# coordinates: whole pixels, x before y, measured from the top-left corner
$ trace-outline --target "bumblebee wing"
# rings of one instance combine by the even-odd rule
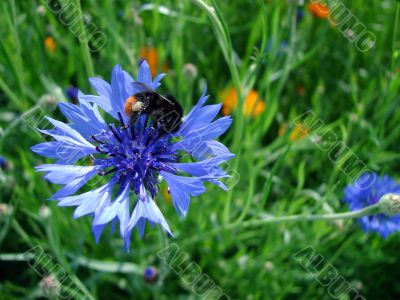
[[[153,91],[152,89],[145,84],[137,81],[133,81],[132,84],[133,87],[138,90],[138,93],[145,91]]]
[[[164,100],[168,102],[168,103],[172,105],[174,104],[170,100],[153,89],[149,87],[145,84],[137,81],[132,82],[132,84],[134,88],[139,90],[138,93],[145,91],[147,91],[155,93]]]

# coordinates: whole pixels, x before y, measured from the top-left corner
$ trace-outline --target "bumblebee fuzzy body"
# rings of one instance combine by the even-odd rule
[[[174,97],[169,95],[161,95],[154,91],[143,91],[132,96],[127,99],[124,106],[124,111],[126,115],[130,117],[130,122],[134,123],[141,114],[145,113],[154,118],[155,121],[158,127],[165,132],[170,133],[177,131],[182,121],[183,111],[182,107]]]

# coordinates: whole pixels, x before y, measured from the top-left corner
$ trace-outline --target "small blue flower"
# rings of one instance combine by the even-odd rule
[[[146,267],[143,274],[144,280],[149,283],[152,283],[156,281],[158,277],[158,272],[156,268],[152,266],[148,266],[150,267]]]
[[[296,18],[297,22],[300,23],[304,18],[304,11],[302,7],[298,7],[297,9]]]
[[[65,91],[65,93],[68,98],[72,103],[77,104],[79,102],[78,97],[79,90],[78,88],[74,86],[69,86]]]
[[[67,124],[47,117],[55,129],[38,131],[53,137],[54,141],[42,143],[32,147],[32,151],[49,158],[56,159],[56,163],[37,166],[35,170],[47,173],[43,176],[52,183],[64,185],[50,198],[57,201],[59,206],[75,206],[74,218],[89,215],[93,216],[92,230],[97,242],[108,223],[113,223],[118,220],[120,224],[120,234],[125,242],[125,249],[129,250],[131,234],[134,228],[138,229],[139,235],[143,235],[146,223],[159,224],[172,236],[171,230],[155,202],[161,181],[165,180],[171,192],[173,205],[179,215],[187,216],[191,196],[198,196],[206,191],[204,183],[208,181],[226,190],[228,189],[220,179],[230,176],[218,166],[234,156],[224,145],[215,140],[229,128],[232,122],[231,117],[223,117],[215,120],[222,104],[204,105],[208,97],[205,89],[196,106],[183,118],[179,129],[172,134],[167,134],[157,127],[155,122],[143,113],[135,124],[129,123],[129,117],[124,114],[124,105],[127,99],[138,92],[131,76],[116,65],[112,73],[111,84],[99,78],[91,78],[90,83],[99,95],[88,95],[78,92],[79,104],[59,103],[59,109],[71,123]],[[164,74],[152,79],[148,65],[145,60],[140,66],[137,81],[142,83],[153,89],[157,89]],[[84,193],[73,195],[94,177],[109,180],[99,187]],[[115,123],[106,123],[99,111],[99,107],[113,118]],[[87,156],[92,160],[92,165],[85,166],[84,163],[88,161]],[[182,162],[182,157],[186,157],[188,162]]]
[[[4,170],[8,169],[9,167],[9,163],[4,157],[0,156],[0,168]]]
[[[361,209],[367,206],[377,203],[382,196],[388,193],[400,194],[400,185],[395,180],[388,176],[378,177],[378,175],[374,173],[365,173],[359,177],[354,184],[349,185],[345,188],[343,201],[347,202],[352,211]],[[364,216],[359,221],[361,224],[364,231],[369,232],[376,232],[385,238],[390,234],[400,230],[400,216],[389,217],[381,214],[370,216]]]

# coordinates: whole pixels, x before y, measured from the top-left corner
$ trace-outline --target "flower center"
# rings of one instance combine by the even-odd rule
[[[124,188],[127,184],[135,193],[139,194],[140,190],[140,185],[144,184],[154,198],[158,192],[158,172],[165,171],[176,174],[176,169],[167,164],[178,160],[175,152],[169,150],[170,141],[170,137],[165,135],[160,135],[160,128],[154,127],[154,122],[149,122],[148,115],[142,115],[135,124],[131,123],[126,127],[120,115],[121,125],[117,127],[112,124],[109,125],[109,130],[91,136],[93,141],[97,143],[96,148],[101,157],[95,158],[94,163],[103,167],[99,174],[101,177],[112,173],[114,179]]]

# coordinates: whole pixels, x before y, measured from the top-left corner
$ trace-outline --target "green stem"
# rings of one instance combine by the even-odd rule
[[[13,60],[14,64],[12,67],[15,69],[15,74],[17,82],[18,85],[21,93],[21,95],[25,96],[24,79],[24,68],[21,49],[21,45],[19,33],[18,28],[17,13],[15,3],[15,1],[13,0],[9,2],[11,10],[11,16],[12,20],[10,23],[10,28],[12,31],[12,35],[11,35],[15,40],[15,50],[14,54],[17,56],[14,56],[18,58]],[[20,102],[24,102],[19,100],[17,103]]]
[[[87,31],[84,23],[82,9],[80,0],[75,0],[75,3],[78,9],[78,28],[81,28],[78,32],[78,34],[83,41],[79,41],[81,45],[81,50],[83,58],[87,71],[88,76],[90,77],[94,77],[95,75],[94,69],[92,61],[89,47],[88,43],[89,43],[87,36]]]
[[[271,219],[252,220],[242,223],[240,227],[248,227],[266,224],[269,223],[298,222],[296,221],[326,221],[342,219],[350,219],[359,218],[370,215],[375,214],[381,212],[378,204],[373,205],[369,206],[360,210],[350,212],[340,213],[325,214],[315,215],[305,215],[301,214],[297,215],[286,216],[270,218]]]
[[[225,59],[231,74],[233,82],[237,91],[239,106],[239,110],[238,110],[241,115],[239,115],[239,123],[243,123],[242,116],[242,106],[243,102],[241,83],[239,73],[237,68],[235,64],[232,46],[230,40],[229,33],[224,30],[224,25],[218,17],[216,13],[216,9],[214,7],[207,5],[204,1],[200,0],[192,0],[192,2],[205,12],[208,16],[214,26],[214,29],[216,34]],[[237,144],[241,145],[241,141],[239,137]],[[241,133],[243,128],[242,128],[237,125]]]
[[[29,259],[31,256],[30,256],[25,257],[24,254],[20,254],[16,253],[17,254],[11,253],[2,253],[4,254],[0,254],[0,261],[26,261],[28,257]],[[32,254],[32,258],[33,256]]]
[[[229,33],[224,21],[217,7],[215,2],[213,2],[214,6],[209,6],[202,0],[192,0],[192,2],[206,13],[212,23],[215,34],[222,51],[227,64],[237,93],[238,103],[238,108],[236,111],[236,118],[234,124],[235,129],[232,148],[233,152],[237,154],[236,158],[234,161],[233,169],[237,171],[239,164],[241,151],[243,143],[242,139],[244,128],[244,121],[243,108],[244,98],[243,91],[238,69],[235,64],[234,53]],[[230,209],[233,196],[233,192],[231,189],[228,193],[224,209],[223,217],[225,223],[229,223]]]
[[[396,9],[395,18],[393,35],[392,42],[392,53],[391,66],[392,72],[394,69],[395,60],[396,44],[396,39],[398,30],[400,15],[400,1],[396,1]]]
[[[316,221],[330,221],[342,219],[353,219],[375,214],[380,213],[379,203],[372,205],[356,211],[341,213],[324,214],[316,215],[306,215],[302,214],[287,216],[272,217],[263,219],[250,220],[239,223],[236,222],[215,228],[211,231],[207,232],[205,236],[209,237],[210,235],[214,235],[226,230],[232,230],[237,228],[244,229],[242,228],[255,227],[270,224],[284,223],[291,222]],[[199,240],[204,236],[200,235],[194,237],[187,240],[189,242],[193,242]]]
[[[90,269],[102,272],[112,273],[116,273],[135,274],[142,275],[144,271],[144,268],[138,265],[132,263],[124,262],[113,262],[97,260],[90,258],[82,256],[78,256],[70,255],[72,259],[76,262],[81,266],[86,267]],[[4,253],[0,255],[0,261],[26,261],[31,257],[21,253]]]
[[[144,271],[144,268],[138,265],[132,263],[124,262],[113,262],[97,260],[89,258],[82,256],[72,256],[75,261],[80,265],[88,268],[93,270],[110,273],[118,273],[135,274],[142,275]]]

